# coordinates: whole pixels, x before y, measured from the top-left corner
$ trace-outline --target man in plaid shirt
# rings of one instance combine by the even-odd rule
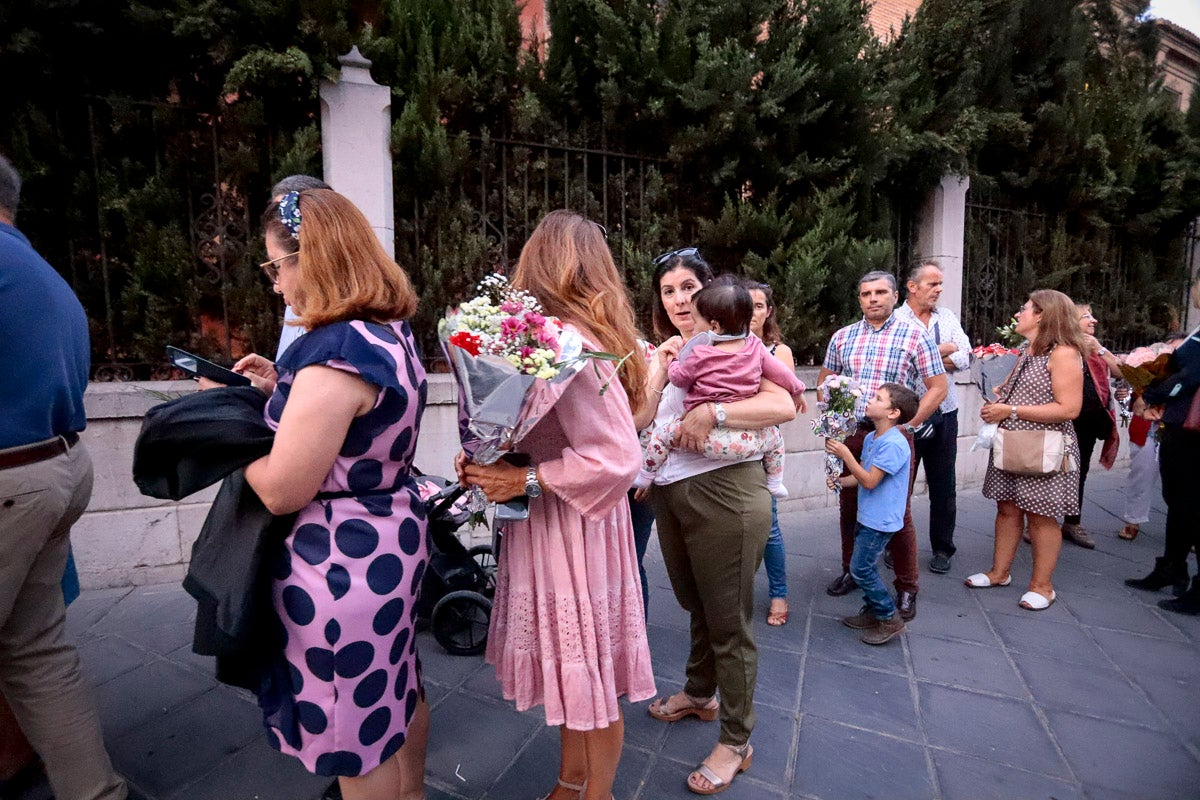
[[[948,383],[939,350],[928,333],[892,314],[898,299],[896,279],[888,272],[876,271],[865,274],[859,281],[858,297],[864,319],[836,331],[830,342],[818,380],[818,386],[830,375],[841,374],[857,380],[864,391],[855,406],[860,428],[844,442],[856,458],[860,458],[864,438],[872,429],[865,420],[864,411],[869,399],[882,384],[892,382],[915,388],[921,382],[925,388],[917,413],[903,431],[915,456],[912,431],[921,428],[948,394]],[[887,551],[892,555],[896,575],[897,605],[901,617],[907,621],[915,617],[918,586],[918,569],[916,536],[909,502],[905,511],[903,527],[891,540]],[[856,529],[858,497],[857,488],[845,488],[840,494],[840,520],[842,551],[842,574],[827,587],[827,594],[837,596],[848,594],[857,587],[849,571]],[[909,495],[911,502],[912,477],[916,472],[915,462],[910,471]]]

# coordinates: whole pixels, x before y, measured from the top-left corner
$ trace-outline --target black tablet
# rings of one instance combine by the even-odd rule
[[[227,386],[247,386],[252,385],[249,378],[191,353],[168,345],[166,349],[169,361],[174,366],[193,376],[204,377]]]

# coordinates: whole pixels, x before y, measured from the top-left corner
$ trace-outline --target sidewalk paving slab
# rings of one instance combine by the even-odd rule
[[[1154,604],[1170,594],[1130,591],[1121,581],[1147,573],[1161,550],[1165,517],[1160,499],[1137,541],[1118,540],[1124,468],[1090,473],[1083,521],[1099,545],[1093,552],[1065,543],[1054,580],[1060,599],[1046,612],[1027,612],[1016,606],[1032,568],[1029,547],[1019,550],[1010,587],[971,591],[961,583],[966,575],[990,566],[995,507],[974,488],[960,493],[954,567],[946,576],[928,573],[927,498],[914,498],[922,572],[917,617],[899,640],[883,647],[865,647],[838,619],[859,610],[861,596],[829,597],[823,587],[841,571],[836,508],[781,513],[788,563],[790,618],[785,627],[766,626],[766,575],[757,576],[755,630],[760,649],[753,765],[722,797],[789,800],[1046,798],[1104,800],[1194,798],[1200,782],[1200,724],[1196,688],[1200,683],[1200,620],[1164,612]],[[85,591],[68,612],[68,630],[79,645],[85,677],[93,685],[113,762],[146,800],[318,800],[329,782],[269,748],[253,696],[214,681],[212,661],[189,650],[195,604],[177,584]],[[548,792],[556,778],[558,732],[545,726],[541,708],[521,713],[502,698],[492,670],[480,657],[450,657],[424,632],[417,635],[433,720],[426,775],[430,800],[531,800]],[[657,722],[640,705],[623,702],[627,735],[614,796],[623,800],[689,798],[685,776],[712,747],[718,726],[690,718],[670,726]],[[688,619],[671,594],[656,542],[645,559],[651,585],[648,634],[660,695],[680,689],[689,638]],[[44,785],[15,800],[48,800]]]

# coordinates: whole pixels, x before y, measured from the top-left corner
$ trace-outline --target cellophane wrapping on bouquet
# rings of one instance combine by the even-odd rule
[[[999,343],[988,344],[972,349],[971,375],[973,383],[978,387],[985,402],[997,402],[996,389],[1006,381],[1013,370],[1020,356],[1020,351]],[[998,426],[996,423],[985,423],[980,429],[970,450],[990,449]]]
[[[502,275],[490,275],[479,284],[478,296],[449,311],[439,325],[439,339],[459,389],[459,432],[463,450],[475,463],[486,465],[494,463],[521,441],[552,407],[568,381],[584,367],[586,358],[596,354],[585,353],[582,338],[572,330],[564,330],[558,319],[544,315],[535,298],[511,287]],[[486,500],[476,486],[472,492],[471,509],[479,513],[486,505]]]
[[[821,395],[825,398],[817,404],[819,415],[812,421],[813,432],[818,436],[843,442],[857,430],[858,422],[855,412],[856,401],[864,394],[857,381],[846,376],[830,375],[820,386]],[[841,486],[838,480],[844,470],[844,463],[842,459],[826,451],[824,455],[824,469],[826,477],[833,479],[833,491],[840,494]]]

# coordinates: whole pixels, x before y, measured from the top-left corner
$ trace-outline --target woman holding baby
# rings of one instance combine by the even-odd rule
[[[703,720],[721,719],[718,743],[687,780],[688,789],[701,795],[719,792],[751,764],[750,734],[754,726],[753,698],[757,671],[757,653],[753,633],[753,583],[771,527],[771,503],[762,451],[714,454],[714,429],[735,429],[756,433],[795,418],[794,385],[785,388],[762,377],[747,399],[703,400],[706,383],[686,370],[675,369],[677,381],[667,373],[688,340],[703,329],[708,340],[693,350],[715,360],[722,353],[744,378],[746,360],[772,372],[761,360],[762,343],[747,334],[752,305],[745,310],[745,324],[726,317],[726,325],[699,319],[692,297],[712,281],[712,271],[695,248],[684,248],[656,257],[653,284],[658,299],[653,315],[656,334],[665,339],[651,364],[645,404],[635,417],[636,427],[662,431],[677,422],[662,462],[653,465],[653,484],[638,495],[648,495],[655,512],[662,553],[676,599],[691,616],[691,642],[683,691],[653,702],[648,710],[655,719],[671,723],[692,714]],[[712,287],[730,298],[747,293],[736,281],[721,279]]]

